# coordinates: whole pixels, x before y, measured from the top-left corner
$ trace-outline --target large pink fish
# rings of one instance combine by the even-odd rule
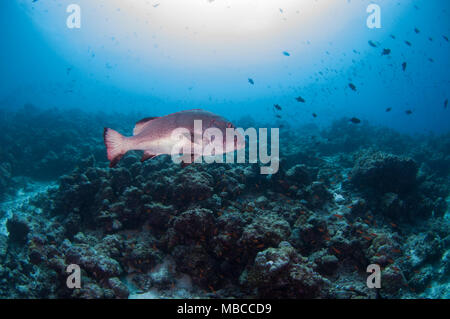
[[[194,147],[194,120],[202,120],[202,137],[208,128],[217,128],[223,133],[223,151],[221,154],[225,153],[229,150],[239,150],[245,148],[245,140],[243,136],[239,131],[235,131],[234,137],[232,141],[226,141],[226,129],[234,127],[232,123],[220,116],[204,110],[196,109],[193,110],[183,111],[171,114],[161,117],[150,117],[137,122],[131,137],[126,137],[115,131],[109,128],[104,128],[104,140],[107,150],[107,156],[110,163],[110,167],[114,167],[127,152],[133,150],[140,150],[144,151],[142,162],[146,160],[162,154],[167,154],[171,155],[176,144],[179,145],[179,141],[173,138],[172,132],[177,129],[184,129],[188,131],[190,135],[189,141],[186,137],[187,145],[190,150],[187,154],[182,154],[189,157],[189,161],[183,159],[183,166],[186,163],[191,163],[198,157],[204,155],[204,150],[207,145],[204,142],[204,138],[199,153],[198,148]],[[220,155],[220,153],[214,153],[214,155]]]

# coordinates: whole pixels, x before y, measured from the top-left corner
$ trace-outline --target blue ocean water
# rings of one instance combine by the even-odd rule
[[[158,5],[157,1],[136,1],[128,4],[118,1],[78,1],[81,11],[81,29],[68,29],[65,22],[69,16],[65,9],[72,1],[4,1],[1,12],[2,48],[1,57],[1,99],[12,108],[30,102],[38,106],[110,111],[140,109],[152,115],[161,115],[184,109],[203,108],[235,118],[247,113],[253,117],[273,122],[273,104],[279,103],[290,122],[302,124],[314,122],[325,125],[343,116],[355,116],[375,124],[387,125],[401,131],[421,133],[431,131],[448,132],[448,112],[444,108],[444,102],[448,97],[449,44],[444,38],[449,34],[448,15],[449,5],[447,1],[377,1],[381,9],[381,29],[370,29],[366,26],[368,1],[281,1],[276,3],[252,1],[195,1],[190,5],[172,1]],[[300,95],[308,102],[304,105],[297,103],[294,98]],[[354,83],[358,91],[350,90],[347,83]],[[413,116],[404,116],[407,109],[413,110]],[[383,49],[391,49],[390,55],[382,55]],[[368,40],[378,44],[376,48],[369,45]],[[319,115],[315,120],[311,116],[312,111]],[[248,78],[254,79],[254,85],[249,84]],[[404,61],[408,67],[401,71]],[[393,112],[384,112],[390,106]]]
[[[116,0],[6,0],[0,2],[0,128],[0,298],[414,298],[450,298],[450,254],[449,214],[450,196],[450,42],[450,2],[446,0]],[[280,129],[280,166],[276,174],[260,175],[260,163],[195,165],[180,168],[163,155],[143,162],[140,152],[129,151],[114,168],[108,167],[107,148],[115,145],[105,140],[110,128],[128,136],[139,119],[199,108],[217,114],[238,125]],[[376,291],[366,285],[367,265],[381,265],[382,290]],[[83,270],[81,288],[66,287],[67,265],[76,264]]]

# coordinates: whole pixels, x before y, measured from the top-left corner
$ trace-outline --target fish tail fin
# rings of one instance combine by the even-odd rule
[[[104,139],[105,145],[107,149],[107,157],[110,162],[110,167],[114,167],[128,150],[128,144],[126,140],[126,137],[114,130],[109,128],[104,128]]]

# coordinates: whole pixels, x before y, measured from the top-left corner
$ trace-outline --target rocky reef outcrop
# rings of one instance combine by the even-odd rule
[[[369,151],[359,155],[357,159],[354,167],[351,172],[351,180],[354,185],[362,189],[372,189],[380,193],[391,193],[404,194],[413,191],[417,185],[418,164],[411,158],[398,156],[391,154],[380,152],[373,152]]]

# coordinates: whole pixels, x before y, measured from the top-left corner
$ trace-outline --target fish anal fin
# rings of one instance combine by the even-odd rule
[[[184,168],[192,164],[193,163],[190,163],[182,162],[181,165],[182,168]]]
[[[137,122],[133,131],[133,135],[135,135],[139,134],[146,125],[151,121],[158,118],[159,117],[147,117]]]
[[[152,159],[158,155],[153,154],[149,152],[144,152],[144,153],[141,159],[141,162],[143,162],[147,160]]]
[[[195,163],[196,159],[200,157],[199,155],[193,154],[189,154],[187,155],[183,155],[182,158],[181,167],[184,168],[194,163]]]

